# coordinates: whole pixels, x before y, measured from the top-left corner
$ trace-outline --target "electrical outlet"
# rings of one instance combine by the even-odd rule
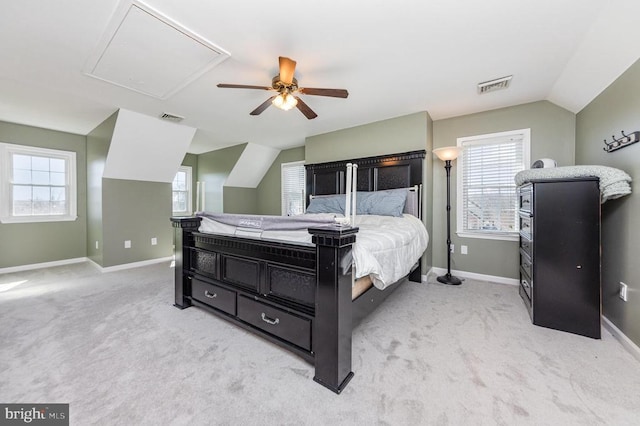
[[[151,238],[151,245],[157,245],[157,239],[158,238],[155,237]]]
[[[124,243],[124,248],[131,248],[131,241],[129,240],[125,240]]]
[[[95,249],[98,250],[99,248],[99,241],[95,241]]]
[[[620,281],[619,298],[626,302],[627,300],[627,294],[628,287],[625,283],[621,282]]]
[[[468,247],[466,245],[462,245],[460,246],[461,254],[467,255],[465,254],[468,254]]]

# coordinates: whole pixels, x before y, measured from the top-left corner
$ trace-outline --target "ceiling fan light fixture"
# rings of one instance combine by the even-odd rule
[[[273,99],[272,104],[278,108],[287,111],[295,107],[298,102],[296,98],[292,95],[288,93],[281,93]]]
[[[308,95],[323,96],[339,98],[348,98],[348,91],[344,89],[314,88],[302,88],[298,86],[298,82],[294,76],[296,62],[289,58],[279,57],[279,74],[272,78],[271,86],[262,86],[239,84],[218,83],[217,87],[224,88],[268,90],[276,93],[267,99],[255,109],[249,113],[252,116],[256,116],[262,113],[271,105],[283,110],[287,111],[295,107],[309,120],[316,118],[317,114],[297,95]]]

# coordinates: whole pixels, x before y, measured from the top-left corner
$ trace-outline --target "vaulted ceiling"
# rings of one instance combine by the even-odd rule
[[[363,1],[325,0],[264,2],[259,0],[218,1],[198,0],[146,0],[133,5],[144,11],[136,17],[163,18],[150,25],[136,21],[123,21],[132,0],[61,0],[57,1],[23,0],[3,3],[0,18],[0,120],[86,135],[117,109],[122,108],[155,117],[166,112],[185,117],[182,123],[198,129],[189,151],[199,153],[246,142],[282,149],[302,145],[305,137],[426,110],[434,120],[546,99],[577,113],[640,57],[639,1],[631,0],[431,0]],[[347,99],[302,95],[303,99],[319,116],[309,121],[298,110],[284,111],[271,107],[256,117],[248,114],[272,94],[266,91],[217,88],[218,82],[269,86],[278,69],[278,55],[297,60],[296,77],[302,87],[341,88],[350,91]],[[479,95],[477,83],[513,74],[509,89]],[[91,71],[130,83],[138,92],[86,74]],[[168,29],[177,29],[182,38],[173,38]],[[157,87],[154,95],[140,93]]]

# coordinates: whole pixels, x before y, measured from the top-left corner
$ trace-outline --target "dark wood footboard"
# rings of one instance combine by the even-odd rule
[[[341,392],[353,375],[351,368],[351,353],[352,309],[351,300],[352,268],[351,248],[358,228],[332,227],[310,229],[313,244],[295,244],[197,232],[201,218],[196,217],[171,218],[174,227],[175,255],[175,306],[181,309],[194,305],[203,308],[261,336],[301,356],[315,365],[314,380],[337,393]]]

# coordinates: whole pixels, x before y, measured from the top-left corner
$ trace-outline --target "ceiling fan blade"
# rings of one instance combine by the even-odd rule
[[[231,88],[250,89],[272,90],[273,90],[272,87],[260,86],[251,85],[233,84],[232,84],[225,84],[221,83],[217,85],[217,87],[222,88]]]
[[[298,93],[309,95],[326,96],[331,97],[344,98],[348,98],[348,91],[343,89],[337,89],[315,88],[299,88]]]
[[[279,57],[279,74],[280,80],[284,83],[288,85],[292,84],[296,65],[296,61],[286,57]]]
[[[249,114],[252,115],[258,115],[260,114],[270,106],[273,100],[277,95],[274,95],[268,99]]]
[[[317,117],[317,114],[305,103],[298,97],[294,96],[297,101],[296,107],[309,119],[313,119]]]

